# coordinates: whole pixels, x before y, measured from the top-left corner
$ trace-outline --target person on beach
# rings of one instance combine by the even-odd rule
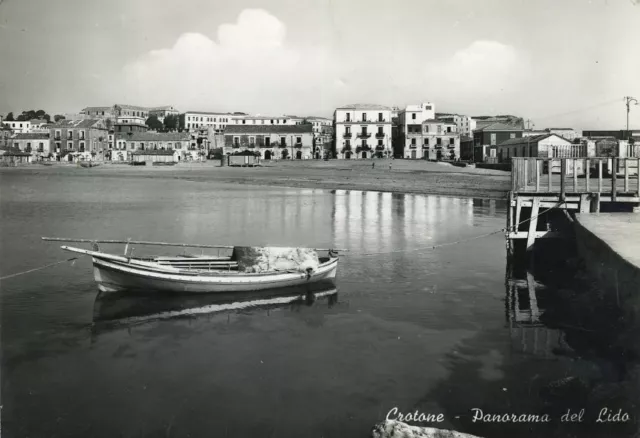
[[[373,162],[372,165],[372,169],[376,168],[375,167],[375,162]]]

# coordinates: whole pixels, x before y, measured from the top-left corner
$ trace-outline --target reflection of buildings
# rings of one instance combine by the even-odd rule
[[[333,219],[337,246],[348,248],[354,251],[369,253],[385,252],[400,249],[408,249],[442,243],[447,239],[453,239],[462,224],[466,229],[473,224],[473,213],[474,209],[472,200],[434,196],[389,193],[336,190]]]

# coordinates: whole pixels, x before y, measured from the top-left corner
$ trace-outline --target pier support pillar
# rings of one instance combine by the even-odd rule
[[[600,193],[596,193],[592,195],[591,199],[590,212],[593,213],[599,213],[600,211]]]
[[[533,246],[535,242],[537,226],[539,210],[540,203],[540,199],[538,197],[534,197],[532,203],[531,214],[531,218],[529,222],[529,230],[527,240],[526,251],[529,252],[533,250]]]

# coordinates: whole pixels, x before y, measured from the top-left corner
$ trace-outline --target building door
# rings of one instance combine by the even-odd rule
[[[411,153],[411,157],[412,159],[416,159],[417,157],[417,152],[416,150],[412,150]]]
[[[367,154],[366,152],[362,152],[362,158],[365,159],[367,158]]]
[[[346,152],[345,157],[345,159],[350,159],[351,157],[351,152]]]
[[[271,160],[272,156],[272,154],[270,150],[266,150],[265,153],[265,160]]]
[[[315,157],[316,159],[320,159],[320,153],[318,152],[316,152]]]
[[[296,155],[296,159],[302,159],[302,153],[301,151],[297,151]]]

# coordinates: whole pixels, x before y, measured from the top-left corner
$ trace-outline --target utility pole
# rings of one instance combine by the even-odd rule
[[[632,101],[636,105],[638,105],[638,100],[633,97],[629,96],[625,96],[624,99],[625,99],[626,107],[626,140],[629,140],[630,135],[629,134],[629,119],[630,107]]]
[[[527,130],[528,130],[530,129],[530,125],[536,126],[530,122],[533,122],[529,119],[527,119],[526,122],[527,126]]]

